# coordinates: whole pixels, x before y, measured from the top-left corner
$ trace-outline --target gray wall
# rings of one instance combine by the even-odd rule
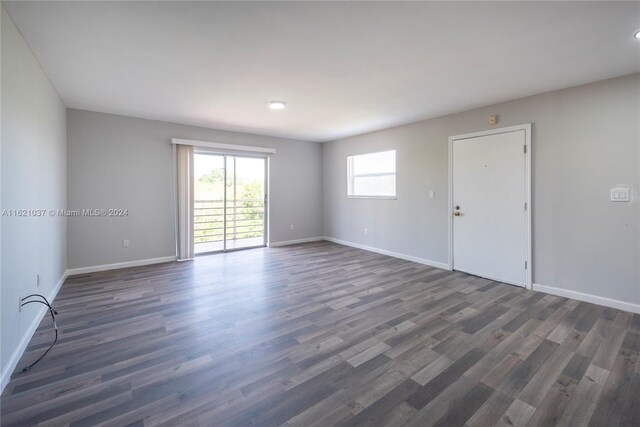
[[[321,171],[322,151],[321,144],[247,134],[223,131],[79,110],[68,110],[68,204],[70,209],[97,208],[124,208],[129,210],[129,217],[108,218],[74,217],[68,219],[68,250],[69,268],[75,268],[148,259],[175,255],[171,137],[223,143],[269,147],[278,150],[270,159],[270,243],[322,236],[322,192]],[[123,239],[130,239],[130,247],[125,249],[122,244]],[[294,223],[294,230],[290,230],[289,225]]]
[[[499,115],[498,128],[532,122],[532,138],[534,283],[640,304],[640,210],[638,192],[640,185],[640,74],[628,76],[544,94],[328,143],[323,146],[324,228],[326,236],[446,264],[448,248],[447,225],[449,212],[447,206],[448,176],[448,136],[488,129],[488,115]],[[397,148],[397,200],[346,199],[346,155]],[[617,184],[631,185],[633,196],[632,203],[609,203],[609,189]],[[429,199],[429,190],[436,191],[436,199]],[[368,237],[362,232],[365,227],[369,229]]]
[[[66,109],[3,7],[1,17],[1,45],[2,53],[1,76],[1,209],[52,209],[65,208],[66,201]],[[40,310],[36,305],[26,306],[20,314],[17,309],[19,298],[35,292],[50,296],[66,269],[66,221],[64,217],[51,217],[47,214],[42,217],[18,217],[2,216],[0,297],[1,303],[1,339],[0,364],[3,370]],[[40,275],[40,286],[36,288],[36,277]]]

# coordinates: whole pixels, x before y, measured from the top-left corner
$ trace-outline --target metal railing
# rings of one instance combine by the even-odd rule
[[[264,236],[264,200],[258,199],[235,199],[226,201],[226,210],[224,200],[194,200],[194,240],[195,244],[202,243],[220,242],[224,240],[225,228],[225,215],[226,217],[226,240],[234,240]]]

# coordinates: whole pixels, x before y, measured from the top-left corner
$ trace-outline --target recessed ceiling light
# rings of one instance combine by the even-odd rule
[[[634,34],[634,36],[636,39],[640,39],[640,30],[638,31]]]
[[[286,103],[282,101],[270,101],[269,104],[269,108],[273,110],[281,110],[285,108],[286,107]]]

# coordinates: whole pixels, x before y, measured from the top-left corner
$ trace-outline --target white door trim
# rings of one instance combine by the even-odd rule
[[[526,242],[527,266],[525,278],[525,289],[532,289],[532,272],[533,268],[532,257],[532,227],[531,214],[532,210],[531,195],[531,123],[527,123],[521,125],[499,128],[453,136],[449,137],[448,142],[448,214],[448,266],[449,270],[453,270],[453,164],[453,145],[454,141],[517,131],[524,130],[526,151],[525,160],[525,188],[527,208],[525,216],[526,226]]]

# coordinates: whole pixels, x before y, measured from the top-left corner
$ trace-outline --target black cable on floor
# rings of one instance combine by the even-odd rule
[[[50,304],[47,299],[43,295],[39,294],[31,294],[26,297],[21,299],[21,307],[31,303],[40,303],[47,306],[53,322],[55,331],[55,337],[54,341],[46,351],[34,362],[30,365],[22,369],[22,372],[26,372],[30,369],[46,356],[46,355],[53,347],[56,343],[58,339],[58,329],[55,317],[58,313]],[[43,300],[32,300],[24,302],[26,300],[33,297],[39,297]]]

